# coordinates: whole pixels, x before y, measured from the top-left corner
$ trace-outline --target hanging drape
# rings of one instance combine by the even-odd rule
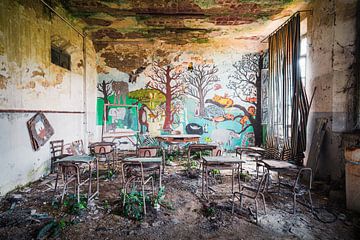
[[[308,102],[301,81],[299,67],[300,45],[300,14],[297,13],[281,28],[274,34],[269,37],[269,71],[270,75],[269,84],[269,123],[267,131],[268,136],[274,137],[278,142],[278,144],[290,143],[293,150],[293,157],[299,156],[305,151],[306,141],[306,127],[308,108]]]

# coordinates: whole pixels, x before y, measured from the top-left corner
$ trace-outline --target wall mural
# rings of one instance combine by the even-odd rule
[[[146,66],[141,66],[129,74],[116,69],[106,72],[99,73],[98,88],[98,124],[102,126],[104,117],[103,104],[125,104],[138,106],[139,132],[143,133],[148,132],[152,135],[177,132],[201,135],[201,142],[220,144],[227,150],[231,150],[238,146],[261,144],[261,101],[257,101],[261,94],[262,65],[263,57],[260,53],[251,53],[236,58],[239,59],[231,64],[217,63],[210,59],[202,59],[186,56],[182,58],[178,55],[170,61],[153,61]]]

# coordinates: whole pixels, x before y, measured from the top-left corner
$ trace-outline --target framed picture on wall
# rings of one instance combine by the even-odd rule
[[[48,120],[42,112],[40,112],[35,115],[28,121],[27,120],[27,125],[33,149],[36,151],[37,150],[47,142],[54,133],[54,131]]]
[[[104,104],[104,116],[103,133],[103,137],[112,136],[117,137],[115,136],[128,135],[134,135],[139,132],[140,129],[138,113],[138,105],[132,105],[110,104]]]

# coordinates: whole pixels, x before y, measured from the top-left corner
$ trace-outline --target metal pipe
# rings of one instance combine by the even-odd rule
[[[82,111],[60,111],[52,110],[30,109],[0,109],[0,113],[34,113],[38,112],[49,113],[58,113],[75,114],[84,114],[84,112]]]
[[[267,40],[267,39],[275,34],[285,25],[298,14],[304,12],[311,12],[312,14],[313,10],[299,10],[301,11],[297,11],[292,15],[283,23],[278,27],[271,33],[266,37],[259,42],[262,43],[266,43],[263,41]]]
[[[87,111],[87,83],[86,85],[87,79],[87,58],[86,39],[86,35],[85,33],[81,36],[83,36],[83,105],[84,117],[83,115],[84,137],[85,147],[87,147],[88,139],[88,121],[87,116],[88,118]]]
[[[41,2],[47,7],[60,18],[74,30],[84,38],[85,36],[86,38],[86,34],[84,34],[74,26],[65,18],[62,16],[57,12],[48,4],[43,0],[40,0],[40,2]]]

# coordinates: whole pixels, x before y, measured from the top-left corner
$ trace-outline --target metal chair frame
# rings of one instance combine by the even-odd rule
[[[262,177],[257,187],[258,188],[255,188],[247,186],[242,186],[241,191],[239,192],[234,192],[233,195],[232,202],[233,200],[232,209],[232,216],[234,213],[235,201],[235,197],[240,200],[240,206],[242,209],[242,199],[243,197],[247,197],[254,200],[255,204],[255,215],[256,223],[258,223],[258,203],[257,199],[260,195],[261,196],[263,201],[264,209],[265,214],[267,214],[266,207],[266,205],[264,193],[266,189],[268,182],[269,173],[265,172]],[[253,195],[249,195],[243,190],[247,190],[249,192],[256,193]]]
[[[161,172],[162,171],[161,166],[162,165],[164,166],[165,159],[163,153],[162,160],[162,164],[158,167],[154,168],[152,163],[146,164],[139,161],[131,163],[126,163],[126,162],[122,164],[123,188],[124,195],[123,204],[123,208],[126,203],[126,198],[127,190],[128,186],[132,183],[140,183],[141,187],[142,194],[143,200],[144,215],[146,215],[146,206],[145,185],[151,181],[151,186],[152,194],[155,195],[155,184],[153,175],[158,169],[159,173],[159,189],[162,185]],[[138,157],[154,157],[157,155],[157,151],[155,152],[149,150],[151,149],[144,149],[138,152]],[[132,175],[126,180],[125,170],[127,167],[132,168],[130,171]],[[140,171],[136,170],[136,167],[133,166],[140,166]],[[157,147],[153,147],[157,150],[160,149]]]
[[[297,177],[294,183],[293,192],[293,214],[295,214],[296,210],[296,201],[297,196],[299,196],[303,195],[307,193],[309,196],[310,205],[311,209],[311,212],[313,212],[313,204],[311,195],[312,175],[312,169],[310,168],[301,168],[298,173],[297,176]],[[303,185],[300,181],[305,180],[301,177],[304,176],[304,172],[308,172],[309,174],[309,179],[307,179],[307,185]],[[302,187],[305,186],[305,188]]]

